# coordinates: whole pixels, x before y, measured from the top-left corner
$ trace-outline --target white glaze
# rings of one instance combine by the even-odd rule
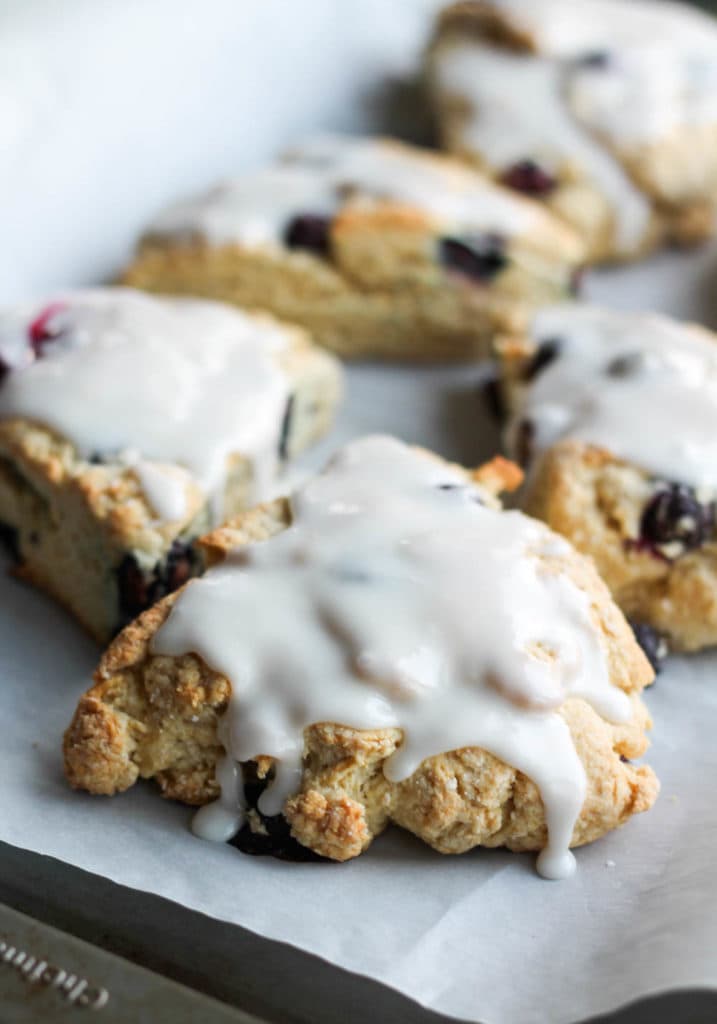
[[[534,319],[530,333],[535,342],[560,338],[560,355],[540,372],[528,390],[513,423],[508,428],[509,445],[513,448],[518,422],[524,415],[535,425],[534,446],[539,453],[562,438],[570,437],[599,446],[665,480],[684,483],[712,493],[717,492],[717,343],[708,332],[660,316],[619,312],[578,304],[543,309]],[[606,372],[608,366],[625,357],[634,358],[633,372],[617,375]]]
[[[214,244],[233,243],[254,246],[280,243],[291,220],[298,214],[332,215],[348,201],[363,202],[385,199],[422,209],[452,230],[481,231],[510,235],[528,232],[541,216],[540,210],[472,171],[417,158],[412,151],[389,146],[377,139],[330,135],[317,137],[287,153],[285,162],[221,185],[202,195],[174,205],[158,217],[148,230],[148,236],[202,237]]]
[[[548,570],[541,559],[565,556],[570,546],[541,524],[516,512],[500,512],[480,504],[480,491],[455,470],[390,438],[369,437],[345,447],[322,474],[303,486],[292,498],[292,526],[270,540],[236,552],[183,591],[153,642],[154,653],[178,656],[193,651],[231,681],[233,697],[223,723],[222,741],[236,763],[267,755],[277,759],[276,778],[259,801],[263,813],[278,814],[302,776],[303,730],[314,722],[333,722],[361,729],[396,727],[403,731],[403,743],[383,767],[387,778],[397,781],[409,777],[426,757],[470,746],[484,748],[532,778],[543,795],[551,843],[539,866],[550,876],[566,873],[572,861],[567,848],[585,793],[585,776],[567,726],[558,710],[568,696],[583,697],[610,721],[625,721],[630,714],[628,697],[610,684],[603,647],[590,613],[589,598],[562,573]],[[233,797],[222,790],[217,826],[210,808],[195,827],[202,835],[226,834],[226,810]]]
[[[613,205],[617,215],[618,245],[627,252],[638,245],[646,230],[650,205],[603,143],[625,150],[664,138],[683,125],[717,123],[717,27],[714,20],[681,4],[637,0],[492,0],[493,5],[504,10],[512,22],[535,37],[537,55],[517,55],[468,41],[456,44],[438,61],[437,72],[440,90],[468,97],[475,110],[466,127],[466,143],[484,156],[490,166],[501,171],[520,160],[533,159],[550,172],[567,163],[577,163]],[[598,67],[580,63],[580,57],[601,52],[608,54],[608,63]]]
[[[188,489],[192,478],[212,501],[219,519],[229,457],[237,452],[251,460],[256,497],[261,498],[277,467],[279,434],[289,391],[288,381],[275,360],[286,342],[282,329],[217,303],[180,299],[159,299],[126,289],[98,289],[57,296],[63,306],[50,320],[59,335],[43,347],[42,357],[33,362],[28,327],[48,302],[0,312],[0,359],[22,368],[6,375],[0,386],[0,418],[21,417],[45,424],[73,443],[85,459],[97,453],[132,466],[158,518],[180,521],[186,513]]]

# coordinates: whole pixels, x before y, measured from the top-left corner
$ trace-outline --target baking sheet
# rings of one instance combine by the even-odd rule
[[[717,986],[717,800],[717,752],[713,725],[717,720],[717,654],[672,660],[647,698],[656,723],[649,759],[661,778],[663,790],[655,809],[578,854],[578,873],[565,883],[546,883],[535,874],[532,856],[480,850],[457,858],[445,858],[396,830],[380,838],[363,858],[344,865],[296,865],[243,856],[230,847],[201,842],[189,833],[190,810],[160,800],[149,784],[111,800],[68,792],[61,776],[60,738],[97,658],[97,649],[62,612],[41,596],[0,574],[0,712],[3,752],[0,792],[0,840],[63,860],[127,886],[150,892],[318,955],[335,964],[383,982],[438,1012],[488,1024],[563,1024],[616,1007],[636,997],[678,987]],[[493,453],[497,436],[476,398],[481,367],[413,368],[360,366],[349,370],[347,400],[336,432],[306,459],[305,468],[320,463],[337,443],[370,430],[387,430],[469,463]],[[664,254],[644,266],[590,276],[588,294],[621,306],[652,306],[713,323],[712,280],[717,281],[717,249],[690,255]]]

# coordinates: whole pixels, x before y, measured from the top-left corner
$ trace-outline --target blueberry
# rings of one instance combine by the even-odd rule
[[[640,539],[656,548],[666,557],[675,557],[685,551],[700,547],[713,532],[715,520],[715,503],[702,503],[698,500],[693,489],[680,484],[663,484],[643,510],[640,527]],[[680,549],[675,552],[664,549],[668,545],[678,545]]]
[[[116,570],[117,582],[119,594],[119,608],[124,621],[130,621],[152,604],[153,585],[152,575],[143,572],[134,556],[127,554]]]
[[[532,458],[535,434],[535,424],[526,418],[519,423],[516,435],[515,448],[516,460],[521,467],[527,467]]]
[[[480,234],[458,237],[443,237],[439,243],[439,256],[441,264],[445,267],[458,272],[477,282],[489,282],[508,265],[508,259],[506,255],[504,238],[496,234]]]
[[[555,178],[543,169],[534,161],[530,159],[525,159],[509,167],[501,176],[501,182],[508,187],[533,197],[544,197],[548,195],[555,189],[557,182]]]
[[[180,540],[175,540],[172,545],[166,557],[165,562],[160,574],[159,583],[160,592],[155,600],[177,589],[185,583],[196,573],[197,563],[195,551],[192,545]]]
[[[6,375],[10,370],[10,366],[0,357],[0,384]]]
[[[598,50],[587,52],[576,60],[577,66],[599,70],[607,68],[611,62],[611,57],[609,52],[605,50]]]
[[[562,343],[559,338],[550,338],[540,341],[537,349],[531,358],[525,369],[523,376],[526,381],[531,381],[536,377],[556,359],[560,353]]]
[[[163,597],[177,589],[196,574],[198,566],[197,557],[191,544],[181,540],[175,540],[164,559],[148,571],[142,569],[133,555],[126,555],[116,570],[121,628]]]
[[[229,842],[241,852],[256,856],[271,856],[285,861],[302,862],[327,861],[328,860],[301,844],[291,835],[290,827],[283,815],[265,816],[258,809],[258,801],[272,777],[271,771],[268,779],[259,779],[254,761],[241,766],[244,782],[244,794],[248,809],[253,811],[259,818],[266,833],[253,832],[249,824],[245,824]]]
[[[291,421],[295,403],[295,396],[291,395],[288,399],[283,418],[280,435],[278,454],[280,459],[284,461],[288,459],[288,443],[291,426]]]
[[[668,653],[668,647],[664,636],[651,626],[646,623],[636,622],[629,620],[636,640],[656,673],[660,671],[662,664]]]
[[[321,256],[328,256],[330,251],[330,219],[322,215],[310,214],[299,214],[291,220],[285,232],[285,243],[289,248],[307,250]]]
[[[623,354],[612,359],[607,365],[605,369],[605,375],[616,378],[622,378],[632,376],[639,372],[644,363],[644,356],[639,352],[632,352]]]

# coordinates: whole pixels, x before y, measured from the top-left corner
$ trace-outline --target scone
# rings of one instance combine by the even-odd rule
[[[479,845],[540,852],[539,869],[550,878],[568,874],[575,863],[568,848],[592,841],[653,804],[659,786],[651,768],[630,763],[645,752],[650,719],[639,693],[653,678],[652,669],[591,563],[537,520],[501,510],[495,494],[520,480],[518,468],[499,458],[472,473],[389,437],[357,440],[339,452],[325,470],[291,497],[252,510],[203,540],[213,568],[139,617],[109,647],[64,739],[65,771],[72,786],[100,794],[118,793],[142,778],[155,778],[165,796],[204,806],[194,821],[197,835],[285,854],[291,840],[307,853],[342,861],[362,853],[390,821],[406,828],[442,853],[461,853]]]
[[[636,258],[661,241],[694,242],[712,233],[717,187],[717,21],[685,4],[655,0],[463,0],[448,7],[440,18],[428,57],[428,81],[444,145],[519,192],[540,200],[581,233],[591,261]]]
[[[314,346],[303,331],[212,302],[157,298],[125,289],[99,289],[67,293],[0,312],[0,536],[6,540],[17,563],[17,573],[54,595],[103,644],[139,613],[198,571],[200,559],[191,542],[218,522],[265,497],[281,464],[327,429],[340,392],[340,369],[335,359]]]
[[[531,307],[571,295],[576,286],[584,246],[570,230],[538,204],[519,197],[453,159],[389,140],[328,136],[311,140],[264,170],[225,183],[203,195],[171,207],[151,225],[123,281],[134,286],[164,293],[201,295],[268,311],[309,328],[317,341],[345,357],[378,357],[417,360],[468,359],[486,354],[495,331],[519,329]]]
[[[717,497],[717,338],[707,330],[654,315],[625,313],[572,304],[541,311],[525,337],[504,339],[499,346],[503,370],[503,394],[513,411],[507,431],[508,448],[529,470],[523,506],[592,557],[620,607],[633,620],[654,661],[659,656],[662,636],[675,649],[694,650],[717,643],[717,534],[715,530],[715,501]]]

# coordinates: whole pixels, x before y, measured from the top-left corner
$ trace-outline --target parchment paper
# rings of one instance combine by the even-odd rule
[[[87,684],[98,652],[66,615],[50,602],[0,573],[0,713],[3,741],[0,781],[0,840],[55,857],[137,889],[153,892],[210,915],[295,945],[350,970],[381,980],[436,1011],[487,1024],[562,1024],[614,1008],[641,995],[684,986],[717,986],[717,743],[717,655],[673,659],[647,698],[656,723],[649,757],[664,786],[656,808],[601,841],[578,852],[578,873],[566,883],[546,883],[535,874],[532,856],[479,851],[456,858],[443,857],[396,830],[384,836],[361,859],[345,865],[296,865],[243,856],[231,848],[203,842],[190,835],[188,809],[162,801],[149,784],[112,800],[68,792],[61,775],[60,741],[77,697]],[[341,440],[371,430],[392,430],[408,440],[429,444],[447,456],[473,462],[492,453],[497,439],[476,398],[480,368],[468,367],[421,369],[363,367],[349,371],[349,393],[338,429],[306,462],[317,465]],[[623,306],[653,306],[709,322],[717,251],[704,250],[695,256],[665,255],[642,267],[592,276],[588,292]]]

